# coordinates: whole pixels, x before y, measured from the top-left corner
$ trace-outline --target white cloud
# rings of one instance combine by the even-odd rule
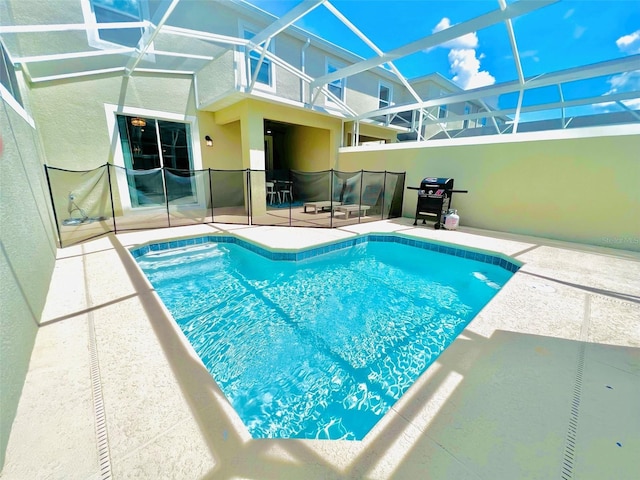
[[[452,80],[464,89],[471,89],[494,84],[496,79],[488,72],[480,70],[480,61],[476,56],[476,51],[473,49],[451,49],[448,56],[451,67],[451,71],[454,75]]]
[[[627,53],[632,54],[636,54],[640,53],[640,29],[630,34],[623,36],[616,40],[616,44],[621,51]]]
[[[622,100],[621,103],[622,103],[628,108],[632,110],[640,110],[640,99],[632,99],[628,100]]]
[[[610,88],[604,95],[609,95],[623,92],[640,90],[640,70],[635,70],[611,76],[607,81]],[[630,54],[636,54],[640,53],[640,29],[630,34],[622,36],[616,40],[616,44],[622,52]],[[624,100],[620,101],[629,108],[635,110],[640,109],[640,99],[636,98],[634,99]],[[609,111],[614,111],[620,109],[612,102],[603,102],[596,107]]]
[[[538,51],[536,50],[526,50],[519,53],[521,59],[527,58],[531,58],[535,62],[539,62]],[[513,58],[512,55],[511,58]]]
[[[478,44],[478,39],[475,31],[467,34],[444,43],[438,46],[451,49],[455,48],[464,49],[473,48],[477,48]],[[444,16],[442,19],[436,26],[432,31],[432,33],[436,33],[447,29],[451,27],[450,19]]]
[[[576,9],[570,8],[572,9],[566,10],[568,11],[564,14],[563,19],[565,20],[569,18],[574,14],[575,10]]]
[[[587,29],[588,28],[578,25],[574,28],[573,38],[576,39],[577,39],[581,38],[584,33]]]
[[[640,90],[640,70],[628,72],[613,76],[606,81],[610,84],[610,89],[604,95],[614,94],[629,91],[635,91]],[[632,109],[640,109],[640,99],[631,99],[627,100],[622,100],[623,104]],[[614,107],[613,102],[608,102],[598,105],[602,108],[604,108],[608,111],[613,111],[608,107]]]
[[[611,88],[607,94],[636,90],[640,90],[640,70],[636,70],[612,76],[608,81],[611,87]]]
[[[438,46],[449,49],[448,57],[450,65],[450,71],[454,74],[452,80],[465,90],[495,84],[495,79],[489,72],[480,70],[480,60],[484,58],[484,54],[477,55],[476,50],[479,44],[475,31],[464,35],[443,43]],[[443,17],[431,32],[436,33],[447,29],[452,26],[449,18]]]

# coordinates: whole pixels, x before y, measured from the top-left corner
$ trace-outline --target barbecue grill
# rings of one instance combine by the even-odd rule
[[[467,190],[453,190],[454,178],[428,177],[421,181],[420,187],[406,187],[409,189],[418,190],[418,195],[414,225],[416,225],[419,218],[423,219],[422,223],[425,224],[427,219],[435,219],[434,229],[439,229],[442,225],[442,219],[444,214],[450,209],[452,196],[453,193],[467,193]]]

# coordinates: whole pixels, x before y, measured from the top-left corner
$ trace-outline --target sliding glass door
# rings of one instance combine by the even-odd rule
[[[117,122],[121,141],[125,167],[127,168],[127,180],[132,208],[164,205],[168,202],[175,204],[192,204],[196,202],[195,187],[190,171],[193,167],[190,143],[189,124],[144,117],[117,115]]]

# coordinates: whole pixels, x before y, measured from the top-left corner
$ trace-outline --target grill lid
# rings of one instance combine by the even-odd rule
[[[426,177],[421,181],[419,194],[437,195],[439,196],[446,195],[446,190],[453,190],[454,178],[430,177]]]
[[[429,188],[453,189],[454,178],[432,177],[427,177],[422,180],[420,189]]]

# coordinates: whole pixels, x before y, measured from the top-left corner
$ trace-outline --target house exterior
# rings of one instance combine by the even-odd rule
[[[321,88],[312,87],[312,80],[363,60],[354,54],[293,26],[269,38],[253,51],[247,41],[266,34],[276,18],[244,2],[201,2],[194,20],[192,3],[180,1],[157,31],[141,28],[103,30],[64,30],[65,25],[123,16],[124,20],[143,21],[158,15],[153,3],[141,2],[137,16],[126,10],[127,1],[118,9],[100,0],[77,0],[40,9],[35,2],[10,2],[9,15],[15,24],[40,24],[54,17],[63,30],[56,37],[58,54],[31,55],[43,49],[44,35],[42,31],[9,33],[2,41],[20,68],[17,73],[17,92],[22,90],[38,132],[46,166],[67,170],[91,170],[107,163],[136,172],[163,167],[185,170],[219,169],[276,171],[280,170],[319,171],[335,168],[340,146],[394,143],[404,139],[424,139],[442,131],[459,128],[462,122],[445,122],[421,126],[415,112],[386,116],[380,120],[356,123],[350,117],[412,100],[408,82],[381,66],[330,82]],[[143,180],[130,180],[123,170],[117,170],[113,209],[120,214],[136,213],[154,203],[154,199],[142,198],[131,189]],[[418,79],[414,84],[423,99],[460,89],[440,75]],[[253,195],[253,211],[264,209],[265,195]],[[264,191],[264,180],[254,176],[253,192]],[[73,57],[76,50],[89,50],[90,56]],[[138,43],[143,41],[149,39],[141,53]],[[205,188],[197,188],[197,195],[204,195]],[[446,111],[440,106],[434,118]]]
[[[198,17],[194,21],[192,3],[180,2],[141,56],[132,55],[130,43],[143,41],[148,32],[142,29],[114,29],[108,37],[101,30],[63,31],[56,40],[60,54],[30,55],[43,49],[41,32],[8,34],[2,39],[14,62],[23,65],[16,77],[38,132],[46,165],[67,170],[90,170],[106,163],[136,171],[162,167],[192,170],[213,169],[233,169],[318,171],[336,168],[338,149],[353,137],[353,125],[346,117],[379,108],[381,85],[388,87],[389,104],[391,91],[402,97],[403,84],[383,67],[331,82],[321,90],[311,91],[310,80],[362,59],[343,49],[294,27],[269,39],[265,53],[249,49],[245,41],[264,31],[277,19],[243,2],[199,2]],[[53,19],[61,25],[100,20],[103,1],[78,0],[41,9],[36,2],[11,2],[8,13],[14,24],[38,24]],[[148,205],[135,197],[123,173],[117,176],[116,212],[129,212]],[[396,142],[399,129],[377,123],[360,127],[360,141]],[[138,21],[153,17],[152,3],[141,9]],[[96,56],[73,57],[75,50],[88,50]],[[170,156],[166,150],[169,145],[182,154]],[[260,179],[252,188],[264,190]],[[130,30],[137,32],[133,39],[124,34]],[[145,126],[137,127],[130,122],[145,122]],[[165,68],[170,57],[174,69]],[[68,74],[80,67],[80,74]],[[124,12],[109,12],[111,17]],[[124,63],[125,69],[113,67]],[[264,200],[263,194],[253,198]],[[212,146],[206,147],[208,137]]]
[[[278,168],[284,166],[296,169],[325,169],[335,166],[338,147],[353,144],[353,122],[348,121],[347,112],[359,114],[412,100],[407,89],[396,75],[383,68],[369,70],[329,83],[323,91],[310,91],[310,80],[357,62],[362,59],[341,48],[293,26],[271,39],[265,56],[238,43],[265,29],[276,18],[242,2],[204,2],[198,5],[198,17],[207,21],[194,21],[191,6],[186,2],[178,5],[153,41],[153,52],[171,51],[179,55],[173,63],[182,62],[176,70],[164,69],[168,56],[154,53],[143,55],[132,74],[123,76],[121,70],[111,71],[110,65],[122,64],[122,54],[82,58],[83,69],[88,75],[65,77],[68,62],[53,55],[48,58],[21,63],[29,68],[17,74],[38,88],[26,88],[36,124],[42,125],[42,139],[48,165],[72,169],[89,169],[109,161],[126,167],[127,162],[119,151],[122,141],[112,145],[112,135],[120,136],[116,125],[116,116],[144,116],[189,124],[190,168]],[[14,23],[37,23],[53,17],[59,24],[88,21],[91,9],[99,17],[100,2],[78,0],[57,8],[55,2],[44,11],[33,2],[9,2]],[[296,139],[286,158],[259,160],[249,153],[264,150],[265,122],[286,123],[288,132]],[[116,45],[114,33],[108,41],[94,38],[96,32],[88,32],[78,46],[78,38],[83,32],[63,36],[55,47],[61,51],[91,48],[97,53],[129,48],[126,41]],[[396,142],[398,135],[412,128],[407,122],[389,121],[359,125],[360,141]],[[41,50],[42,35],[17,33],[3,38],[8,50],[20,58],[30,57],[29,52]],[[434,75],[411,82],[425,100],[438,93],[460,90],[444,77]],[[51,122],[51,115],[67,114],[78,122]],[[79,142],[67,141],[65,148],[49,138],[83,138]],[[308,143],[324,147],[302,152],[294,146]],[[38,76],[52,63],[61,74]],[[103,112],[85,108],[89,97],[92,104],[103,104]],[[212,149],[203,149],[206,134],[215,140]],[[425,138],[442,127],[427,126]],[[445,129],[457,128],[460,122],[450,123]],[[173,92],[169,99],[163,92],[166,88]],[[243,140],[240,149],[236,141],[241,135]],[[38,108],[46,103],[49,109]]]

